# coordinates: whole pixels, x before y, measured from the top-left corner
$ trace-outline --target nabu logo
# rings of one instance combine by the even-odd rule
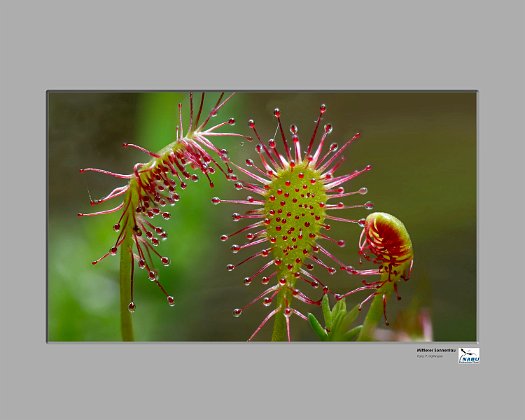
[[[463,364],[476,364],[480,363],[480,349],[478,348],[459,348],[458,353],[458,363]]]

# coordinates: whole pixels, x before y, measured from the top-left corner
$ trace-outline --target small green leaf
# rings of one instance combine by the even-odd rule
[[[325,294],[322,299],[322,300],[321,304],[324,318],[326,327],[329,329],[333,328],[332,327],[332,313],[330,309],[328,294]]]
[[[351,324],[356,320],[359,314],[359,304],[357,304],[348,312],[345,318],[344,323],[349,326]]]
[[[349,341],[344,337],[356,319],[359,313],[359,305],[355,305],[350,312],[346,312],[346,305],[344,305],[344,312],[343,309],[343,305],[339,306],[340,309],[336,315],[333,323],[334,325],[331,331],[331,335],[330,339],[334,341]]]
[[[328,335],[326,331],[321,325],[317,319],[313,314],[309,313],[308,313],[307,317],[313,329],[320,338],[322,341],[326,341],[328,339]]]
[[[342,300],[337,301],[332,310],[332,315],[334,315],[339,312],[344,314],[345,312],[346,314],[346,303],[345,299],[340,299]]]
[[[345,333],[343,337],[344,341],[356,341],[357,338],[362,328],[362,325],[359,325],[349,331]]]
[[[346,304],[345,299],[342,299],[335,304],[332,310],[332,325],[330,330],[334,333],[341,331],[341,323],[346,315]]]

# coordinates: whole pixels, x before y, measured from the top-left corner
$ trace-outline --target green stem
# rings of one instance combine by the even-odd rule
[[[363,326],[359,335],[357,341],[373,341],[373,335],[375,328],[382,316],[382,295],[378,295],[373,298],[371,305],[367,314],[364,321]]]
[[[282,310],[275,314],[275,317],[272,335],[272,341],[288,341],[288,338],[286,324],[286,319],[284,315],[284,311]],[[286,302],[290,302],[291,298],[291,292],[287,287],[283,287],[276,297],[276,308],[286,308]]]
[[[374,332],[377,325],[383,316],[383,294],[385,294],[388,299],[393,289],[393,282],[387,282],[382,288],[377,291],[378,293],[373,299],[368,312],[366,316],[360,333],[356,341],[374,341]]]
[[[272,334],[272,341],[287,341],[286,319],[285,318],[283,313],[282,311],[278,313],[275,316],[274,326]]]
[[[122,341],[134,341],[132,318],[132,314],[129,310],[128,306],[131,301],[131,271],[133,262],[132,261],[132,246],[133,244],[132,235],[127,235],[125,236],[120,248],[120,304],[121,326]]]

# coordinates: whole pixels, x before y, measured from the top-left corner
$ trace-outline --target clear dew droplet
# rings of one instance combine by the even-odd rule
[[[235,269],[235,265],[231,264],[228,264],[226,267],[228,271],[233,271]]]
[[[367,194],[368,190],[366,187],[363,187],[359,189],[359,194],[363,195]]]
[[[174,306],[175,304],[174,298],[171,296],[167,296],[167,301],[169,306]]]
[[[371,201],[369,201],[364,204],[365,209],[369,210],[373,209],[374,205]]]
[[[272,299],[270,297],[266,297],[265,299],[264,297],[263,304],[265,306],[270,306],[272,302]]]
[[[130,313],[131,313],[135,312],[136,306],[134,303],[135,302],[130,302],[128,306],[128,309]]]
[[[365,227],[365,222],[367,221],[363,218],[358,220],[358,225],[361,227]]]
[[[238,308],[237,308],[233,310],[233,316],[235,317],[239,317],[242,313],[242,309]]]

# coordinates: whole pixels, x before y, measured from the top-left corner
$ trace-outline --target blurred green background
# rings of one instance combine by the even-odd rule
[[[367,186],[369,195],[346,198],[347,203],[375,202],[374,210],[391,213],[403,221],[411,235],[415,255],[414,270],[410,282],[400,284],[401,302],[392,300],[387,307],[391,322],[400,312],[414,306],[428,309],[432,320],[434,341],[476,341],[476,92],[240,92],[224,107],[216,118],[217,123],[235,116],[237,123],[233,130],[250,135],[246,120],[253,117],[264,140],[273,137],[276,129],[273,108],[280,107],[283,124],[297,123],[303,144],[309,140],[320,104],[327,104],[324,122],[332,122],[334,129],[328,141],[341,144],[359,130],[363,136],[347,150],[340,174],[371,164],[374,169],[344,186],[347,191]],[[90,208],[88,191],[95,197],[102,197],[122,182],[100,174],[78,173],[81,167],[94,167],[129,174],[134,163],[148,161],[139,151],[121,148],[122,142],[133,142],[156,152],[174,139],[177,122],[177,103],[182,102],[187,111],[188,94],[169,92],[48,92],[48,341],[120,341],[118,274],[119,258],[111,257],[95,267],[90,262],[107,252],[116,239],[112,226],[119,216],[115,214],[88,218],[78,218],[77,213],[113,207]],[[232,317],[232,309],[244,305],[264,289],[257,281],[249,287],[243,286],[243,278],[263,265],[260,259],[227,273],[225,266],[250,256],[248,250],[232,255],[229,247],[243,238],[221,243],[218,236],[238,230],[244,222],[234,223],[230,214],[245,208],[229,204],[211,205],[210,197],[244,198],[248,192],[237,190],[218,173],[213,191],[205,181],[189,185],[178,204],[171,208],[172,219],[164,223],[170,238],[159,246],[159,251],[173,260],[170,268],[159,268],[160,280],[177,301],[175,307],[169,307],[159,289],[147,279],[144,272],[136,271],[135,286],[136,311],[133,315],[136,341],[245,341],[268,312],[261,304],[254,305],[239,318]],[[327,247],[346,263],[362,268],[358,263],[357,246],[360,230],[357,225],[333,222],[331,236],[347,240],[346,248]],[[215,138],[218,146],[227,148],[233,161],[242,162],[249,157],[256,159],[254,144],[235,138]],[[335,292],[344,292],[359,285],[359,279],[339,272],[327,279],[326,273],[316,267],[316,274],[326,280]],[[307,323],[293,316],[292,333],[295,340],[317,340]],[[337,214],[349,218],[367,217],[365,209],[352,209]],[[209,110],[219,94],[209,92],[204,110]],[[258,335],[258,340],[270,340],[271,324]],[[299,306],[303,313],[311,311],[321,319],[319,308]],[[367,295],[362,293],[347,300],[349,305],[359,302]],[[311,289],[310,296],[317,298],[320,291]]]

